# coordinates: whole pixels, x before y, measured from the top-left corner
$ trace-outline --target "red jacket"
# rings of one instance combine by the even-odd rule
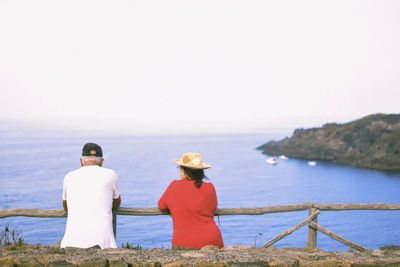
[[[213,245],[221,248],[224,246],[220,230],[214,221],[214,214],[217,208],[217,198],[215,189],[212,183],[203,182],[199,189],[194,184],[194,180],[176,180],[172,181],[158,202],[159,209],[163,211],[169,211],[172,217],[173,223],[173,229],[172,246],[176,246],[199,249],[207,245]]]

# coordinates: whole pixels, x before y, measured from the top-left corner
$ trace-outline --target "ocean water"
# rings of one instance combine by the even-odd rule
[[[104,167],[113,168],[118,174],[123,207],[156,207],[158,199],[171,181],[179,178],[179,172],[170,159],[180,158],[184,152],[202,152],[204,161],[214,166],[205,173],[216,188],[220,208],[269,206],[307,202],[324,203],[400,203],[400,173],[362,169],[322,162],[312,168],[306,161],[297,159],[281,160],[274,167],[265,163],[267,156],[254,148],[268,141],[290,136],[291,132],[286,130],[257,133],[148,136],[91,135],[87,133],[66,132],[16,131],[0,130],[0,209],[28,208],[47,209],[62,209],[62,185],[64,175],[70,171],[80,167],[79,158],[83,144],[90,141],[102,145],[105,156]],[[400,211],[342,211],[336,212],[322,211],[318,218],[319,224],[348,239],[370,249],[374,249],[388,245],[400,245]],[[248,216],[220,216],[220,228],[226,245],[262,245],[307,217],[307,211]],[[147,217],[135,216],[117,216],[117,245],[124,243],[139,244],[145,248],[171,248],[172,222],[168,215]],[[26,242],[33,244],[51,244],[62,240],[65,228],[66,218],[44,218],[10,217],[0,219],[0,228],[7,224],[20,229]],[[273,245],[277,247],[305,247],[308,227],[304,227]],[[346,251],[348,247],[318,232],[317,247],[329,251]]]

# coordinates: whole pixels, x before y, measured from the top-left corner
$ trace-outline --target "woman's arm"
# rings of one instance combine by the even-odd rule
[[[212,208],[213,211],[214,209],[214,212],[217,208],[218,204],[216,191],[214,185],[210,183],[211,187],[211,193],[210,204]]]
[[[171,182],[161,197],[158,202],[158,207],[161,211],[165,212],[169,212],[169,209],[168,205],[171,192],[174,182],[175,181]]]
[[[158,205],[159,210],[163,212],[164,213],[165,213],[169,214],[170,212],[167,205],[163,202],[160,201],[162,200],[159,200]]]
[[[166,191],[159,200],[158,203],[158,207],[161,211],[165,212],[169,211],[168,206],[166,200],[166,195],[167,191]]]

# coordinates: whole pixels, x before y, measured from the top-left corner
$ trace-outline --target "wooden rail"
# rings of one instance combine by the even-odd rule
[[[259,215],[271,213],[289,212],[305,210],[309,210],[309,217],[297,225],[282,233],[264,245],[264,247],[270,246],[300,228],[308,224],[308,238],[306,243],[306,247],[311,248],[315,248],[317,243],[317,230],[342,243],[360,251],[365,251],[367,249],[344,238],[317,224],[317,217],[321,211],[334,211],[357,210],[400,210],[400,204],[368,203],[346,204],[328,204],[307,202],[298,204],[247,208],[227,208],[217,209],[216,214],[220,216],[233,215]],[[49,210],[37,209],[11,209],[7,210],[0,210],[0,218],[19,216],[29,217],[52,218],[58,218],[67,217],[68,214],[62,209]],[[113,221],[114,235],[116,232],[116,221],[117,215],[140,216],[152,216],[167,215],[156,208],[137,208],[121,207],[113,212]]]
[[[313,208],[323,211],[334,211],[357,210],[400,210],[400,204],[367,203],[353,204],[322,204],[308,202],[297,204],[272,206],[249,208],[225,208],[217,209],[216,215],[224,216],[227,215],[259,215],[271,213],[275,213],[297,211],[305,210]],[[62,209],[44,210],[46,209],[10,209],[8,210],[0,210],[0,218],[19,216],[29,217],[58,218],[67,217],[67,213]],[[151,216],[166,215],[157,208],[136,208],[120,207],[116,212],[117,215],[142,216]]]

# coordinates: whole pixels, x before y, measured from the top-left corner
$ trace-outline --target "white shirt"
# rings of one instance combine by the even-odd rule
[[[63,190],[63,200],[67,200],[68,211],[68,215],[65,234],[61,244],[61,248],[69,246],[74,247],[87,248],[98,244],[102,249],[109,248],[117,248],[113,232],[112,221],[112,201],[120,196],[118,185],[117,174],[113,170],[94,165],[90,165],[71,172],[66,175],[64,179]]]

